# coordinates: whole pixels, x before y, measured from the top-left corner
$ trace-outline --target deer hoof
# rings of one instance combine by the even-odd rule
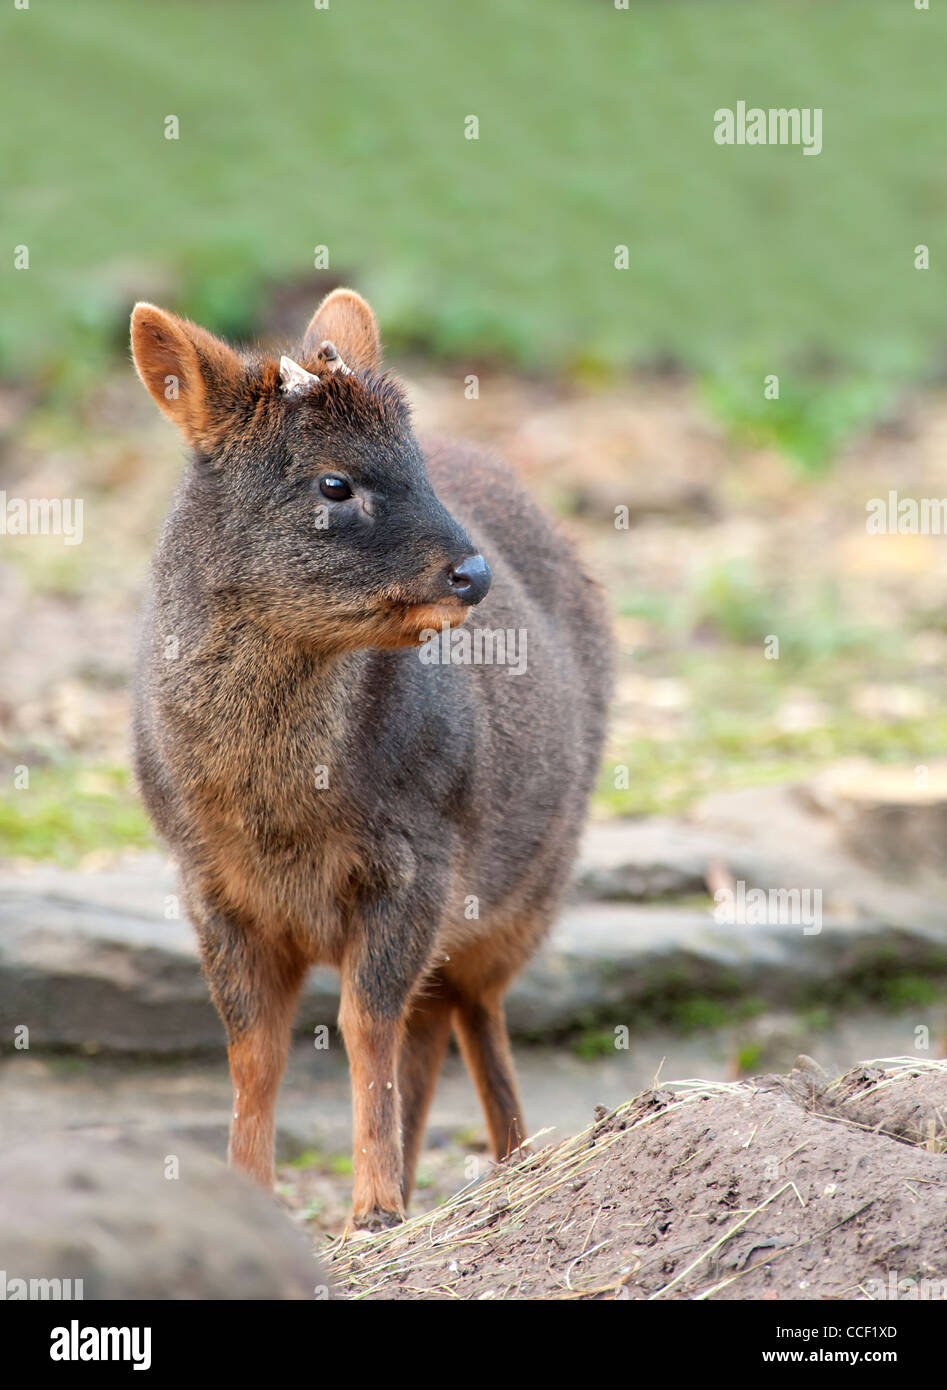
[[[404,1220],[403,1213],[375,1207],[367,1212],[353,1215],[353,1225],[356,1229],[365,1231],[369,1233],[377,1233],[401,1224]]]

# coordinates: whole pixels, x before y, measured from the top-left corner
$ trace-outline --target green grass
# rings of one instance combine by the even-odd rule
[[[25,589],[30,595],[74,599],[83,596],[88,583],[89,567],[88,558],[80,546],[68,547],[62,544],[60,537],[15,537],[4,544],[3,561],[15,570]]]
[[[757,1043],[749,1043],[739,1047],[737,1053],[737,1062],[740,1075],[752,1075],[760,1069],[764,1053],[763,1047]]]
[[[637,1038],[657,1028],[668,1028],[683,1036],[717,1031],[743,1024],[765,1012],[769,1005],[766,999],[746,994],[745,984],[736,975],[723,971],[711,986],[697,988],[676,964],[649,978],[647,997],[636,1001],[631,1032]],[[573,1027],[567,1028],[559,1035],[574,1055],[583,1060],[592,1061],[615,1055],[616,1026],[628,1027],[627,1007],[603,1004],[584,1013]],[[520,1036],[522,1041],[541,1044],[551,1041],[548,1033],[527,1033]]]
[[[942,980],[936,980],[907,971],[882,980],[881,985],[884,1003],[892,1011],[911,1008],[925,1008],[944,1001],[944,984]]]
[[[931,750],[947,748],[947,713],[932,718],[903,720],[896,723],[866,720],[842,715],[816,729],[797,732],[782,731],[765,722],[755,724],[710,716],[698,721],[698,730],[666,742],[635,739],[609,756],[601,774],[595,803],[601,811],[620,816],[671,814],[684,811],[702,797],[723,790],[805,781],[826,765],[844,757],[864,756],[882,762],[917,762],[931,757]],[[628,787],[615,788],[615,766],[628,767]]]
[[[576,1035],[571,1042],[571,1048],[574,1054],[583,1060],[596,1060],[614,1055],[616,1050],[616,1037],[615,1030],[606,1028],[601,1029],[589,1028]]]
[[[877,376],[830,379],[818,378],[805,365],[780,384],[780,394],[775,400],[764,396],[763,384],[766,371],[761,367],[748,367],[728,373],[708,376],[701,385],[705,405],[727,428],[734,441],[755,446],[768,445],[793,458],[805,475],[817,475],[825,471],[842,445],[858,430],[872,427],[894,399],[892,383]]]
[[[313,247],[329,246],[329,277],[351,278],[375,299],[390,341],[468,360],[482,357],[583,371],[673,358],[708,376],[708,397],[733,428],[771,435],[815,470],[846,432],[875,411],[879,388],[901,375],[926,375],[944,342],[941,252],[947,238],[947,189],[941,176],[942,62],[947,6],[920,13],[906,0],[634,1],[626,12],[603,0],[482,0],[469,5],[353,0],[317,12],[309,0],[137,3],[115,0],[73,5],[51,1],[0,15],[6,74],[0,99],[5,307],[0,327],[0,370],[17,375],[42,370],[47,384],[88,381],[105,354],[126,351],[127,313],[135,297],[158,297],[232,335],[252,333],[272,283],[313,280]],[[814,159],[791,147],[722,148],[713,143],[714,111],[743,99],[751,105],[824,108],[824,152]],[[760,371],[780,373],[784,397],[773,411],[756,400]],[[932,245],[932,270],[913,270],[916,243]],[[823,391],[821,365],[838,363],[841,383]],[[30,270],[13,270],[11,247],[29,246]],[[163,139],[166,115],[180,118],[180,140]],[[464,118],[479,116],[480,140],[464,140]],[[630,269],[614,269],[616,245],[630,247]]]
[[[644,621],[646,634],[634,651],[633,670],[644,677],[673,678],[683,689],[687,702],[670,726],[647,735],[624,732],[617,713],[609,751],[600,776],[596,801],[599,811],[620,815],[674,814],[714,791],[805,780],[825,765],[847,757],[865,757],[881,762],[929,762],[947,750],[947,708],[941,684],[930,672],[919,678],[910,650],[916,631],[939,626],[938,614],[909,615],[901,625],[881,627],[853,613],[838,581],[829,578],[783,583],[736,556],[715,561],[677,592],[637,590],[619,598],[618,613]],[[854,696],[867,684],[915,687],[926,697],[928,711],[913,718],[873,717],[861,711]],[[787,703],[801,698],[814,713],[810,727],[797,727],[783,718]],[[779,659],[765,658],[767,637],[779,637]]]
[[[598,810],[616,815],[672,814],[683,811],[706,794],[722,790],[806,780],[821,767],[845,757],[866,757],[882,763],[927,762],[947,749],[947,710],[938,687],[929,688],[930,713],[901,719],[867,717],[852,707],[852,693],[861,682],[876,680],[911,684],[915,676],[895,637],[883,643],[847,623],[838,612],[820,636],[817,617],[811,618],[808,634],[800,622],[798,642],[784,642],[779,661],[764,660],[757,624],[739,604],[735,615],[719,626],[746,635],[746,645],[724,638],[695,648],[691,628],[674,626],[681,612],[667,613],[669,648],[636,657],[636,668],[642,673],[676,677],[686,689],[690,701],[675,730],[665,737],[624,736],[619,723],[601,773],[596,800]],[[786,699],[801,688],[822,706],[822,720],[808,728],[783,728],[778,717]],[[627,769],[628,787],[616,786],[616,769]]]
[[[0,803],[0,859],[23,858],[52,860],[69,866],[92,852],[147,847],[155,843],[128,769],[107,765],[91,766],[74,761],[67,762],[29,765],[29,789],[7,791]],[[9,773],[3,778],[7,787],[14,785]]]
[[[352,1174],[353,1163],[351,1155],[347,1153],[339,1153],[327,1154],[315,1149],[307,1149],[280,1166],[301,1170],[315,1170],[337,1176],[347,1176]]]
[[[767,661],[768,673],[781,681],[787,672],[798,677],[802,665],[852,653],[874,660],[881,640],[892,655],[903,642],[898,633],[877,630],[850,617],[836,581],[830,577],[802,588],[795,577],[792,583],[775,584],[741,556],[723,556],[694,577],[688,588],[676,593],[639,589],[618,598],[618,614],[645,619],[675,643],[700,639],[756,647],[759,654],[767,637],[775,635],[779,640],[779,662]],[[929,615],[928,626],[936,626],[935,615]],[[767,672],[753,679],[767,680]]]

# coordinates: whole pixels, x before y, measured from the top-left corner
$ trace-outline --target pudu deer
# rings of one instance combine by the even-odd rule
[[[337,289],[323,301],[291,357],[236,351],[204,329],[144,302],[136,305],[131,322],[132,354],[142,382],[191,447],[189,461],[154,557],[136,687],[135,744],[139,783],[151,816],[178,859],[187,909],[198,933],[205,975],[226,1031],[234,1094],[229,1160],[267,1187],[274,1182],[274,1108],[301,986],[309,966],[328,963],[341,973],[340,1026],[349,1058],[354,1112],[354,1221],[376,1230],[404,1219],[429,1106],[452,1027],[479,1093],[496,1159],[511,1155],[526,1138],[504,1016],[503,993],[551,925],[567,885],[600,753],[609,685],[610,639],[601,592],[584,574],[569,544],[499,462],[453,443],[418,444],[402,387],[380,370],[381,342],[372,309],[355,292]],[[421,660],[434,637],[472,618],[486,630],[523,633],[529,657],[514,671],[495,661]]]

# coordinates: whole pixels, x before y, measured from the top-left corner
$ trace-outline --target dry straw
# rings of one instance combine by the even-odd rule
[[[723,1083],[687,1079],[660,1084],[660,1090],[649,1090],[604,1115],[575,1136],[494,1168],[488,1175],[473,1181],[437,1208],[373,1237],[353,1237],[348,1229],[324,1253],[337,1286],[345,1297],[357,1300],[387,1291],[394,1281],[403,1292],[411,1291],[410,1276],[433,1266],[444,1268],[445,1256],[464,1250],[466,1260],[479,1245],[488,1250],[501,1237],[521,1227],[535,1208],[560,1187],[576,1179],[589,1165],[600,1165],[607,1150],[630,1134],[695,1102],[712,1097],[746,1095],[754,1090],[754,1081]],[[873,1060],[831,1084],[819,1099],[823,1103],[860,1070],[878,1070],[882,1075],[856,1092],[862,1098],[910,1074],[938,1073],[947,1081],[947,1061],[926,1061],[908,1057]],[[790,1181],[741,1218],[650,1299],[681,1294],[680,1285],[703,1266],[756,1215],[789,1190],[802,1202],[802,1197]],[[550,1297],[585,1298],[610,1294],[617,1297],[636,1272],[624,1261],[606,1286],[574,1288],[570,1282],[577,1265],[603,1247],[604,1241],[586,1248],[569,1266],[565,1289]],[[425,1296],[461,1297],[449,1284],[424,1287]],[[748,1270],[739,1272],[691,1297],[708,1298]],[[947,1128],[941,1114],[935,1151],[942,1151]],[[829,1118],[864,1129],[835,1110]],[[835,1225],[849,1221],[864,1209],[860,1208]],[[773,1252],[773,1259],[795,1247]],[[530,1144],[549,1132],[543,1130]],[[931,1147],[922,1137],[920,1146]]]

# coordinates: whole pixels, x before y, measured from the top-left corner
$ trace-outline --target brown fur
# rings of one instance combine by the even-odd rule
[[[283,396],[275,359],[232,351],[209,334],[146,304],[134,312],[131,337],[139,374],[161,407],[181,427],[195,451],[155,556],[137,686],[135,731],[138,775],[151,815],[176,852],[212,995],[226,1028],[235,1090],[230,1159],[265,1184],[272,1183],[274,1106],[300,987],[309,964],[333,964],[341,973],[340,1022],[352,1070],[356,1222],[372,1227],[399,1220],[410,1194],[428,1108],[452,1024],[480,1095],[497,1159],[507,1156],[525,1137],[501,1002],[507,985],[547,932],[566,887],[599,754],[609,682],[609,634],[600,594],[582,573],[569,545],[498,463],[448,443],[417,447],[401,390],[379,374],[380,344],[372,311],[350,291],[337,291],[320,307],[293,359],[313,372],[321,343],[330,338],[353,375],[333,372],[299,400]],[[425,666],[416,654],[423,632],[471,620],[471,602],[455,571],[477,546],[491,563],[494,583],[472,616],[485,629],[525,629],[529,639],[527,670],[517,677],[501,666]],[[324,478],[346,478],[352,496],[329,504],[327,529],[313,529]],[[174,402],[163,395],[168,374],[186,387]]]

